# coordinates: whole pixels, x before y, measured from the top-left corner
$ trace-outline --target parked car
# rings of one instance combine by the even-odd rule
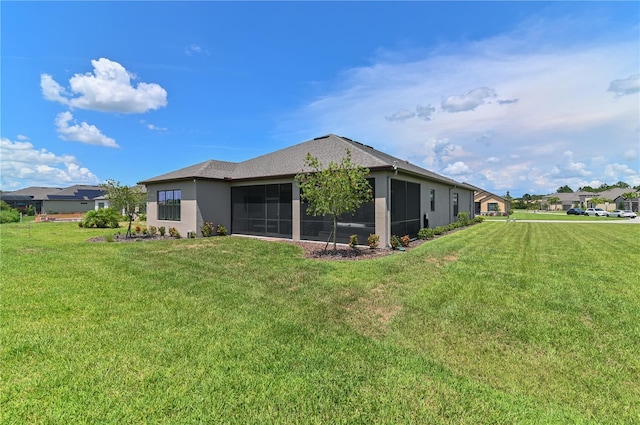
[[[624,217],[624,210],[613,210],[615,211],[608,212],[607,215],[609,217]]]
[[[636,218],[637,216],[638,215],[634,212],[630,210],[623,210],[623,214],[622,217],[631,218]]]
[[[567,211],[567,215],[586,215],[584,210],[581,208],[572,208],[568,210]]]
[[[594,216],[603,216],[601,217],[607,216],[607,212],[600,208],[587,208],[585,211],[585,215]]]

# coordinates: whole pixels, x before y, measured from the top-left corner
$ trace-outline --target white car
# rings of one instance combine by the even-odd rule
[[[622,213],[622,217],[631,218],[636,218],[637,216],[638,215],[634,212],[630,210],[623,210]]]
[[[624,215],[622,215],[626,212],[623,210],[615,210],[610,212],[609,213],[608,211],[607,216],[612,217],[624,217]]]
[[[600,216],[604,217],[607,216],[607,212],[600,208],[588,208],[585,210],[585,214],[591,216]]]

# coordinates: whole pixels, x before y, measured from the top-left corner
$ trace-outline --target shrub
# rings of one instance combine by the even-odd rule
[[[474,223],[482,223],[484,221],[484,217],[482,216],[475,216],[473,220]]]
[[[20,215],[18,211],[14,209],[4,209],[0,211],[0,223],[4,223],[19,222],[20,220]]]
[[[434,237],[435,233],[434,234],[434,229],[426,228],[422,228],[418,233],[418,237],[425,240],[427,239],[431,239]]]
[[[148,229],[148,234],[151,236],[156,236],[158,233],[158,228],[156,226],[150,225]]]
[[[409,235],[405,235],[405,236],[400,237],[399,241],[401,246],[406,247],[408,247],[410,243],[411,240]]]
[[[26,211],[26,214],[29,216],[35,216],[36,214],[36,213],[35,209],[33,205],[29,205]]]
[[[434,233],[434,235],[439,235],[443,234],[446,230],[445,228],[441,226],[438,226],[433,229]]]
[[[378,248],[380,239],[379,235],[375,234],[370,234],[370,235],[367,240],[369,248],[372,249]]]
[[[138,222],[139,221],[145,221],[146,223],[147,218],[147,214],[145,213],[141,213],[137,215]]]
[[[226,227],[220,224],[217,226],[216,233],[219,236],[226,236],[228,232],[227,231]]]
[[[208,237],[212,236],[214,229],[214,224],[211,222],[207,222],[205,221],[201,227],[200,231],[203,237]]]
[[[172,237],[177,238],[181,238],[181,236],[178,230],[174,227],[170,227],[168,231],[169,235]]]
[[[165,227],[164,226],[160,226],[158,229],[160,236],[164,236],[166,231]]]
[[[395,250],[396,249],[397,249],[400,244],[400,240],[398,236],[396,235],[392,235],[390,241],[391,248]]]
[[[81,222],[81,227],[92,228],[92,227],[101,228],[115,228],[119,227],[119,220],[121,217],[119,213],[112,208],[105,208],[97,210],[92,210],[85,213]]]
[[[468,212],[459,212],[457,215],[457,221],[463,225],[461,226],[468,226],[470,223],[470,217]]]
[[[463,226],[458,222],[453,222],[445,226],[446,231],[451,231]]]
[[[114,236],[110,234],[105,236],[105,241],[108,242],[114,242]]]
[[[354,249],[356,248],[359,242],[358,241],[358,236],[355,234],[351,235],[350,234],[350,239],[349,246]]]

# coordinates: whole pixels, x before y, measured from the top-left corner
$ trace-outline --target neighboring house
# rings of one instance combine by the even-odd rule
[[[10,192],[3,192],[0,196],[1,199],[13,207],[20,209],[27,209],[29,205],[33,205],[37,214],[68,213],[82,213],[94,209],[94,198],[101,196],[106,192],[101,187],[88,185],[75,185],[67,188],[43,187],[32,187]]]
[[[94,198],[94,209],[97,210],[107,208],[109,208],[109,201],[107,196],[105,195]]]
[[[46,200],[48,195],[57,193],[62,190],[62,188],[48,187],[28,187],[26,188],[14,191],[2,192],[0,195],[0,199],[8,204],[13,208],[25,212],[31,204],[37,213],[41,213],[44,201]]]
[[[348,243],[350,235],[356,234],[361,244],[366,244],[369,234],[379,234],[381,245],[387,245],[392,234],[416,236],[420,228],[445,225],[456,220],[458,212],[467,212],[473,217],[473,187],[442,176],[347,138],[331,134],[239,163],[211,160],[142,181],[148,192],[147,225],[174,227],[184,235],[191,231],[200,234],[200,229],[205,221],[224,225],[232,233],[275,237],[296,240],[328,240],[332,226],[331,217],[313,217],[304,213],[308,205],[300,200],[300,189],[294,182],[294,176],[302,170],[307,153],[317,157],[325,167],[331,162],[340,163],[349,148],[353,163],[370,169],[369,181],[374,191],[374,200],[360,207],[354,215],[346,214],[339,219],[337,240]]]
[[[507,214],[510,209],[510,202],[506,199],[500,196],[479,188],[475,188],[474,197],[474,204],[475,206],[474,211],[476,215],[494,215]]]
[[[622,201],[625,205],[624,209],[628,209],[629,200],[624,199],[621,194],[633,191],[633,189],[614,188],[600,192],[586,192],[584,191],[568,193],[556,193],[544,196],[543,200],[547,202],[550,199],[556,197],[560,199],[556,204],[549,204],[549,210],[567,210],[571,208],[578,207],[584,208],[593,207],[601,208],[607,211],[611,211],[618,208],[619,201]],[[594,204],[591,200],[597,198],[610,200],[609,202]],[[638,203],[636,199],[632,204],[632,209],[638,210]]]

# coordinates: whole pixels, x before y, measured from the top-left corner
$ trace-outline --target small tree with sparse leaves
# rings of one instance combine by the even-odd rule
[[[301,199],[308,203],[307,214],[317,216],[330,215],[333,220],[333,227],[330,237],[327,241],[326,249],[332,236],[334,253],[337,249],[336,238],[338,217],[345,213],[353,213],[364,203],[371,201],[372,197],[372,190],[366,178],[369,173],[369,169],[351,163],[351,151],[346,148],[346,155],[339,164],[330,162],[326,168],[317,158],[308,153],[303,164],[312,170],[296,174],[295,180],[301,190]]]
[[[141,188],[137,186],[130,187],[125,185],[121,185],[120,182],[112,180],[106,180],[108,181],[100,186],[106,190],[108,199],[111,207],[122,212],[128,219],[128,228],[126,233],[126,237],[131,237],[131,232],[132,222],[139,211],[144,207],[146,200],[146,193],[142,192]]]

